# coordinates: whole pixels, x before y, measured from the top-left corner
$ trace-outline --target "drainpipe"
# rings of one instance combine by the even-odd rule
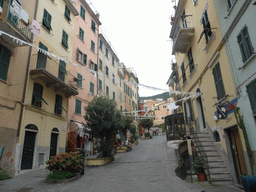
[[[26,94],[27,84],[29,72],[29,68],[31,57],[32,48],[30,45],[28,60],[27,64],[26,75],[25,79],[23,92],[21,104],[20,115],[18,123],[18,128],[16,138],[17,136],[17,140],[20,134],[21,125],[22,119],[24,108],[24,103]],[[36,0],[35,10],[34,15],[34,20],[36,20],[37,11],[38,7],[38,1],[40,0]],[[34,36],[32,33],[32,43],[33,41]]]

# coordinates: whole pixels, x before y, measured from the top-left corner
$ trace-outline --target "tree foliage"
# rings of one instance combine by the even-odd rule
[[[140,121],[141,126],[148,129],[149,132],[149,130],[153,125],[153,119],[151,118],[144,118],[146,119],[141,119],[141,123]]]
[[[102,140],[105,138],[105,139],[109,139],[115,134],[117,134],[119,129],[124,126],[124,121],[122,117],[121,112],[116,109],[116,102],[113,100],[111,100],[107,97],[102,96],[98,97],[95,97],[88,105],[85,109],[86,111],[85,120],[87,121],[87,125],[91,128],[91,133],[94,137],[99,138]]]

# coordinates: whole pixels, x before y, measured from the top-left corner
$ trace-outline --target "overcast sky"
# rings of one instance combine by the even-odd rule
[[[172,0],[161,0],[157,1],[141,0],[87,0],[91,7],[100,14],[101,29],[104,33],[103,34],[112,46],[120,61],[124,63],[128,68],[131,67],[137,75],[140,84],[168,90],[167,81],[171,73],[171,61],[173,57],[171,54],[171,49],[172,45],[169,36],[171,28],[170,21],[170,16],[173,12],[173,5]],[[157,91],[152,89],[144,88],[140,86],[139,91],[140,96],[149,96],[161,93],[164,91]]]

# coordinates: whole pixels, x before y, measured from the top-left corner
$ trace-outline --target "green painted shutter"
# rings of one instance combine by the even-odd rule
[[[80,15],[83,19],[84,21],[85,19],[85,10],[81,4],[80,9]]]
[[[81,101],[77,99],[76,98],[75,109],[75,113],[80,114],[81,114]]]
[[[62,45],[66,48],[68,48],[68,35],[63,29],[62,41]]]
[[[82,88],[82,75],[78,73],[77,74],[77,80],[78,78],[77,86],[81,88]]]
[[[98,71],[98,67],[97,64],[94,64],[94,70],[97,71]]]
[[[40,51],[38,51],[37,66],[36,68],[41,68],[45,69],[46,67],[47,57],[48,56]],[[39,48],[43,50],[48,51],[48,49],[43,43],[39,42]]]
[[[191,99],[188,99],[188,103],[190,112],[190,120],[193,121],[193,112]]]
[[[246,89],[248,90],[246,90],[249,97],[250,102],[252,111],[253,111],[253,114],[256,114],[256,79],[254,80],[249,84],[246,86]]]
[[[69,8],[65,5],[65,16],[68,20],[69,22],[71,20],[70,16],[70,12]]]
[[[216,88],[217,94],[217,96],[218,100],[223,99],[221,98],[225,97],[226,93],[225,95],[225,91],[224,87],[221,73],[220,69],[220,65],[218,62],[213,69],[213,74]]]
[[[65,81],[66,67],[66,63],[64,61],[60,60],[59,67],[59,73],[58,78],[64,82]]]
[[[186,122],[188,122],[187,113],[186,104],[188,103],[184,102],[184,106],[185,118]]]
[[[83,54],[83,64],[86,65],[87,65],[87,55],[85,54]]]
[[[94,93],[94,85],[91,81],[90,83],[90,91],[93,95]]]
[[[10,51],[4,47],[5,46],[0,45],[0,79],[5,80],[7,79],[7,77],[9,66],[10,59],[11,55],[11,51]]]
[[[47,9],[44,9],[43,20],[43,24],[48,30],[52,30],[51,25],[51,15],[45,10]]]

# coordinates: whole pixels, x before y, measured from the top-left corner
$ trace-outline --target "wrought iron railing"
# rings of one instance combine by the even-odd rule
[[[19,17],[12,14],[10,10],[12,8],[11,1],[9,0],[3,0],[2,6],[0,5],[2,9],[1,17],[4,19],[9,21],[12,25],[32,42],[32,34],[29,28],[29,27],[28,23],[27,26]]]
[[[208,157],[204,148],[200,140],[199,139],[197,132],[195,131],[193,127],[190,127],[189,132],[190,130],[190,134],[191,134],[195,144],[197,145],[195,147],[199,150],[197,151],[199,155],[202,159],[204,164],[204,169],[209,180],[210,178],[210,173],[209,168]]]

